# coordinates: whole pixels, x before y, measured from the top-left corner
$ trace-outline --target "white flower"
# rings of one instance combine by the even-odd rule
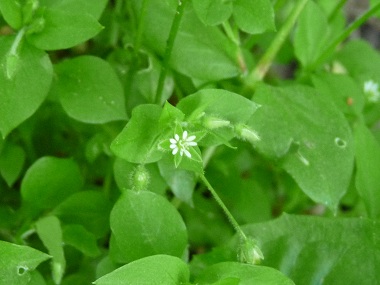
[[[197,143],[193,141],[197,138],[193,135],[188,137],[188,132],[184,131],[182,135],[182,138],[177,134],[174,135],[174,138],[171,138],[170,141],[171,144],[170,147],[172,150],[172,154],[175,155],[179,152],[182,157],[184,154],[191,159],[191,155],[188,149],[193,146],[197,146]]]
[[[379,101],[380,97],[380,95],[378,83],[376,83],[372,80],[369,80],[364,83],[364,93],[367,95],[368,101],[372,102],[376,103],[375,102]]]

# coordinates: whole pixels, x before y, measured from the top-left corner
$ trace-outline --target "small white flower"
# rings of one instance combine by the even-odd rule
[[[369,80],[364,83],[364,93],[367,95],[368,101],[373,102],[378,102],[380,98],[380,95],[378,83],[376,83],[372,80]]]
[[[170,141],[171,144],[170,147],[172,150],[172,154],[175,155],[179,152],[182,157],[184,153],[187,157],[191,158],[191,154],[188,149],[193,146],[197,146],[197,143],[193,141],[197,138],[193,135],[188,137],[188,132],[184,131],[182,135],[182,138],[177,134],[174,135],[174,138],[171,138]]]

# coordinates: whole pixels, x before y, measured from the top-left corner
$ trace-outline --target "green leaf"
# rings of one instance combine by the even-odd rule
[[[224,262],[222,263],[218,263],[210,267],[206,268],[202,274],[197,278],[197,282],[201,284],[236,284],[245,285],[254,284],[277,285],[291,285],[295,283],[280,272],[274,269],[269,267],[252,265],[235,262]],[[224,281],[227,283],[220,283],[220,281]],[[239,283],[234,283],[235,279]],[[233,283],[230,282],[234,281]]]
[[[11,143],[6,143],[1,152],[0,153],[0,172],[3,177],[7,183],[10,188],[16,181],[20,175],[24,165],[25,159],[25,152],[22,147]]]
[[[193,127],[195,131],[207,129],[208,134],[200,140],[200,144],[206,146],[224,143],[227,144],[229,140],[236,136],[232,125],[234,125],[247,122],[259,106],[255,103],[235,93],[220,89],[203,89],[195,93],[184,98],[177,104],[177,108],[181,110],[186,116],[185,120],[189,122],[191,127]]]
[[[234,19],[239,28],[243,31],[252,34],[260,34],[269,31],[275,31],[274,15],[274,11],[270,0],[257,0],[253,1],[249,0],[235,0],[233,4],[233,13]]]
[[[131,118],[127,125],[112,143],[111,148],[115,155],[128,161],[133,163],[144,164],[157,161],[162,157],[163,153],[158,148],[158,139],[160,135],[159,120],[161,113],[161,109],[158,105],[144,104],[145,105],[140,105],[133,109]]]
[[[216,27],[205,26],[198,18],[189,2],[186,5],[184,15],[178,32],[176,38],[171,56],[170,65],[173,69],[194,79],[199,79],[203,81],[215,81],[226,78],[235,77],[240,73],[238,62],[236,55],[236,48],[232,42]],[[167,41],[172,22],[176,12],[178,1],[169,1],[153,0],[148,3],[145,17],[153,24],[149,25],[144,25],[143,38],[145,45],[160,56],[164,56]],[[141,14],[141,1],[132,0],[135,14],[138,18]]]
[[[170,187],[175,196],[182,201],[193,207],[192,195],[197,181],[196,177],[194,173],[190,171],[176,168],[171,159],[163,159],[158,162],[160,173]]]
[[[51,63],[46,53],[35,48],[24,42],[19,48],[16,56],[9,53],[13,42],[16,38],[14,36],[2,37],[0,38],[0,64],[2,67],[0,71],[0,111],[1,115],[0,122],[0,132],[4,138],[15,128],[29,117],[34,114],[46,97],[50,87],[53,72]]]
[[[54,83],[52,92],[58,94],[61,103],[67,114],[73,118],[82,122],[97,124],[118,120],[126,120],[127,118],[124,99],[123,88],[116,74],[112,68],[106,61],[94,56],[81,56],[73,59],[67,60],[55,66],[55,70],[57,74],[57,79]]]
[[[299,86],[276,88],[262,85],[257,91],[254,98],[262,106],[253,116],[249,124],[258,134],[262,139],[255,144],[259,151],[267,156],[277,159],[282,158],[281,165],[294,178],[305,193],[315,201],[327,205],[330,209],[335,211],[340,199],[347,190],[351,177],[353,167],[354,153],[353,141],[349,125],[342,114],[331,101],[327,101],[313,89]]]
[[[232,12],[233,4],[232,6],[232,1],[216,0],[193,0],[192,2],[195,11],[200,20],[204,23],[203,24],[212,26],[220,24],[227,20],[231,16]]]
[[[65,243],[74,247],[82,252],[87,256],[92,257],[98,257],[101,253],[98,247],[95,235],[87,230],[81,225],[68,225],[63,228],[63,240]]]
[[[76,13],[81,10],[84,13],[92,15],[95,19],[99,19],[103,11],[107,4],[107,0],[98,0],[89,2],[86,0],[65,0],[53,3],[49,0],[40,0],[40,4],[50,7],[58,8],[69,12]]]
[[[376,219],[380,217],[380,187],[378,179],[380,174],[380,145],[376,139],[366,126],[361,124],[354,127],[356,160],[356,178],[355,183],[359,193],[363,200],[366,206],[368,215],[370,217]]]
[[[22,12],[20,4],[17,1],[13,0],[2,0],[4,1],[0,1],[0,10],[1,14],[4,19],[13,29],[17,30],[21,28],[23,24],[22,16]]]
[[[78,224],[84,226],[85,229],[94,234],[98,238],[103,237],[109,232],[109,215],[112,205],[103,193],[95,191],[81,191],[72,195],[65,200],[54,209],[53,214],[59,217],[64,224]]]
[[[42,262],[50,258],[50,256],[42,252],[28,246],[23,246],[10,243],[4,241],[0,241],[0,274],[1,278],[0,280],[2,284],[12,284],[23,285],[29,284],[33,270]]]
[[[189,270],[186,264],[180,259],[176,257],[165,255],[154,255],[156,256],[151,256],[140,259],[123,266],[95,281],[94,284],[99,285],[118,285],[137,284],[146,285],[154,283],[155,284],[165,284],[169,285],[188,284],[189,280]]]
[[[48,250],[49,253],[52,257],[51,263],[52,271],[52,276],[55,284],[60,284],[66,267],[66,262],[63,249],[62,231],[60,223],[57,217],[53,216],[49,216],[41,219],[36,223],[36,230],[39,237],[42,241],[44,245]]]
[[[337,58],[344,66],[347,70],[349,74],[363,82],[371,79],[377,82],[380,82],[380,56],[379,52],[372,47],[367,41],[359,40],[354,40],[345,45],[341,51],[337,54]]]
[[[347,75],[339,74],[331,74],[326,73],[313,76],[312,80],[314,85],[321,95],[327,99],[332,99],[340,111],[346,114],[353,114],[357,115],[361,114],[365,104],[364,97],[361,90],[356,82],[352,78]]]
[[[258,224],[253,224],[242,227],[245,233],[254,237],[259,241],[261,249],[265,257],[262,265],[273,267],[278,269],[289,277],[297,284],[361,284],[365,285],[379,284],[377,273],[380,269],[380,227],[377,221],[360,218],[345,218],[347,219],[313,217],[309,216],[294,216],[285,214],[274,221]]]
[[[327,20],[327,16],[325,12],[313,1],[308,1],[298,20],[298,22],[294,37],[294,44],[295,54],[298,59],[304,67],[306,67],[314,63],[314,62],[319,56],[323,50],[325,48],[329,33],[329,28]]]
[[[72,194],[80,190],[83,183],[83,179],[76,163],[70,159],[63,159],[52,157],[42,157],[35,162],[27,171],[22,181],[21,188],[21,195],[24,203],[38,210],[50,209],[56,206]]]
[[[165,254],[182,257],[186,249],[187,243],[187,236],[186,227],[180,215],[172,204],[171,204],[163,197],[151,192],[143,191],[138,192],[126,190],[116,203],[111,213],[110,220],[111,228],[122,255],[124,256],[125,262],[130,262],[150,255],[161,254]]]
[[[97,17],[99,13],[96,8],[88,11],[82,10],[91,6],[84,4],[85,0],[79,0],[83,3],[79,4],[72,0],[68,1],[55,1],[53,2],[43,1],[40,10],[36,12],[36,15],[32,24],[37,27],[34,33],[33,32],[28,34],[28,39],[32,44],[40,49],[47,50],[56,50],[69,48],[84,42],[93,37],[102,30],[102,26],[98,22],[92,13]]]

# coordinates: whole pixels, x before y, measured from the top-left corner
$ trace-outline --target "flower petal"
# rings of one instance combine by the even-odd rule
[[[177,134],[176,133],[174,137],[176,141],[179,141],[180,139],[179,135]]]
[[[177,144],[178,141],[172,138],[169,140],[171,144]]]
[[[184,131],[182,136],[183,140],[187,141],[186,140],[188,135],[188,132],[186,131]]]
[[[188,150],[184,149],[183,150],[184,152],[187,157],[191,158],[191,154]]]
[[[172,149],[177,148],[179,147],[175,144],[171,144],[170,147]]]
[[[196,136],[194,135],[190,136],[185,140],[188,142],[192,141],[196,139]]]
[[[189,146],[197,146],[197,143],[195,142],[187,142],[186,145]]]
[[[178,148],[174,148],[172,152],[173,155],[176,155],[179,149]]]

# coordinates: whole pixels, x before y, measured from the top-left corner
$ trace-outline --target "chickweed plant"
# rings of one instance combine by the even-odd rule
[[[0,0],[0,285],[30,285],[213,284],[290,284],[372,285],[380,283],[380,55],[374,44],[357,36],[363,25],[368,26],[380,17],[380,0],[367,1],[362,14],[348,17],[348,0]]]

